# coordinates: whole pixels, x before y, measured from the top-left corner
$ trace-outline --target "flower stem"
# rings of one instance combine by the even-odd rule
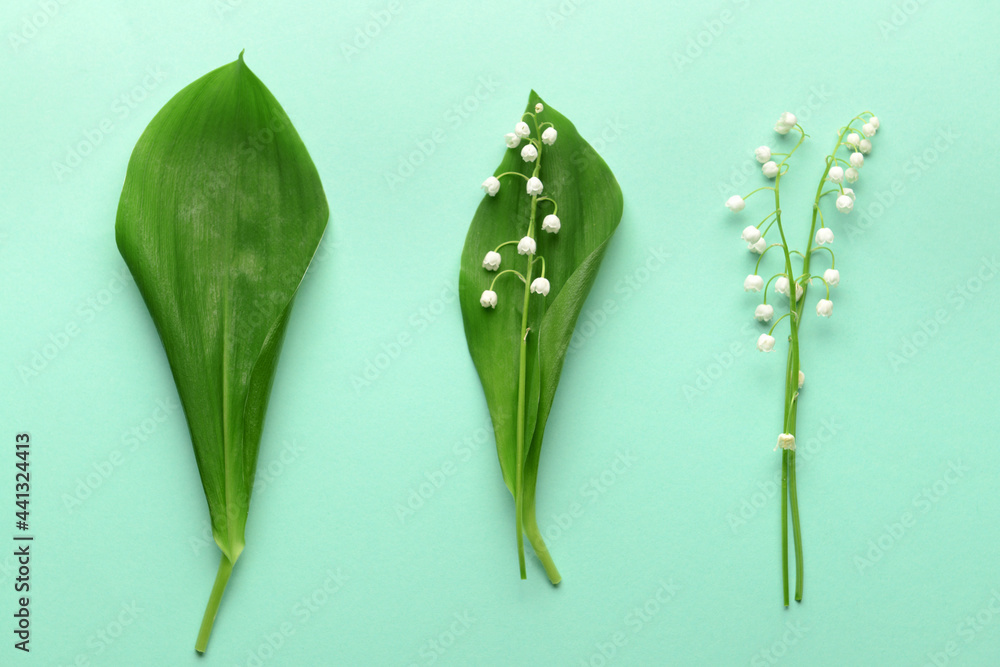
[[[520,339],[516,441],[515,482],[514,486],[516,535],[520,575],[521,579],[526,579],[526,570],[523,541],[524,531],[524,467],[526,459],[526,404],[527,348],[527,341],[530,330],[528,324],[530,301],[530,288],[534,256],[528,256],[524,279],[525,284]],[[532,195],[528,230],[526,235],[533,238],[538,196]],[[532,176],[537,177],[540,171],[542,151],[539,150]]]
[[[196,650],[200,653],[205,653],[222,597],[233,569],[233,565],[225,554],[222,554],[218,571],[203,618],[195,645]]]

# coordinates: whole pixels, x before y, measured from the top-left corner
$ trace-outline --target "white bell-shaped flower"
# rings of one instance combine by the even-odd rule
[[[748,250],[756,254],[762,254],[767,247],[767,243],[763,236],[754,243],[748,245]]]
[[[845,172],[845,181],[849,183],[855,183],[859,178],[859,173],[858,169],[854,167],[849,167]]]
[[[514,132],[517,136],[521,138],[527,138],[530,134],[530,128],[526,122],[521,121],[517,123],[515,127]]]
[[[726,207],[727,207],[733,212],[738,212],[742,211],[745,207],[745,200],[741,196],[737,195],[732,195],[725,203]]]
[[[779,169],[778,165],[773,161],[769,161],[764,163],[762,167],[762,172],[764,176],[770,179],[774,178],[778,175]]]
[[[508,148],[515,148],[519,146],[521,141],[520,137],[514,133],[507,133],[505,136],[505,141]]]
[[[518,253],[522,255],[534,255],[536,251],[536,243],[535,239],[529,236],[525,236],[518,242],[517,249]]]
[[[542,133],[541,139],[543,143],[547,145],[551,145],[555,143],[558,134],[556,130],[552,127],[547,127]]]
[[[769,352],[773,350],[775,343],[775,337],[765,333],[759,336],[757,343],[758,350],[765,352]]]
[[[489,290],[485,290],[482,294],[480,300],[481,306],[485,308],[495,308],[497,304],[498,300],[496,292]]]
[[[853,132],[845,137],[845,142],[849,145],[853,147],[857,147],[860,141],[860,137],[857,133]]]
[[[484,191],[491,197],[495,196],[498,192],[500,188],[500,181],[495,176],[491,176],[484,181],[481,186]]]
[[[852,152],[849,158],[849,161],[852,167],[860,169],[864,163],[864,155],[859,152]]]
[[[759,163],[763,164],[769,161],[771,157],[771,149],[767,146],[760,146],[754,150],[755,157]]]
[[[748,243],[756,243],[761,237],[761,232],[756,226],[750,225],[745,228],[742,233],[742,239]]]
[[[824,271],[823,278],[826,283],[829,287],[836,287],[839,283],[840,279],[840,275],[839,270],[831,268]]]
[[[842,193],[836,200],[836,207],[838,211],[845,214],[850,213],[853,208],[854,201],[853,197]]]
[[[550,290],[550,283],[545,277],[538,277],[532,281],[530,288],[530,292],[542,295],[543,297],[548,295]]]
[[[859,144],[859,148],[860,152],[866,155],[870,153],[872,149],[872,142],[867,139],[862,139]]]
[[[818,245],[822,245],[834,242],[834,234],[830,228],[822,227],[815,232],[815,241]]]
[[[549,214],[544,217],[541,226],[542,230],[553,234],[558,233],[561,227],[561,220],[554,214]]]
[[[774,126],[774,130],[778,133],[784,135],[793,129],[797,123],[797,119],[795,115],[789,112],[783,112]]]
[[[832,182],[837,184],[841,183],[844,177],[844,169],[839,166],[833,166],[829,169],[828,176],[828,180]]]
[[[744,285],[745,292],[759,292],[764,286],[764,282],[763,277],[755,274],[750,274],[745,278]]]
[[[487,271],[495,271],[499,269],[502,259],[501,255],[495,251],[488,251],[485,256],[482,265]]]
[[[526,190],[528,195],[533,196],[542,194],[543,190],[543,185],[540,179],[534,176],[529,178],[526,185]]]
[[[529,143],[524,146],[521,151],[521,155],[522,159],[526,162],[534,162],[538,156],[538,152],[534,144]]]
[[[820,299],[817,303],[816,310],[817,314],[823,317],[830,317],[832,314],[833,304],[831,300],[825,299]]]
[[[755,319],[760,322],[770,322],[774,314],[774,308],[769,304],[761,304],[756,307],[754,315]]]

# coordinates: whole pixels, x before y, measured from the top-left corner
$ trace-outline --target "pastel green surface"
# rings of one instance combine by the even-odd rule
[[[280,101],[311,152],[333,211],[326,239],[300,290],[265,424],[246,551],[223,604],[207,661],[223,665],[384,664],[982,665],[1000,655],[997,345],[1000,250],[991,185],[1000,149],[996,115],[1000,6],[975,2],[757,3],[359,3],[161,2],[140,4],[15,1],[3,9],[4,188],[0,234],[0,379],[0,506],[11,508],[0,528],[3,555],[12,553],[14,434],[32,434],[32,654],[21,657],[8,633],[0,660],[50,665],[199,665],[191,644],[216,567],[203,494],[171,376],[151,321],[114,245],[114,216],[129,154],[151,117],[181,88],[239,52]],[[471,214],[531,88],[567,115],[607,161],[625,192],[625,214],[583,313],[547,428],[536,512],[564,581],[552,589],[535,560],[527,583],[518,580],[508,495],[498,471],[483,395],[465,344],[456,295],[458,260]],[[804,390],[799,415],[799,487],[806,557],[805,602],[781,608],[775,438],[780,426],[784,355],[755,352],[754,299],[739,287],[752,262],[738,235],[764,201],[734,218],[721,202],[762,183],[751,150],[776,139],[770,128],[781,110],[794,111],[813,138],[797,154],[781,197],[790,225],[804,225],[822,159],[842,123],[867,107],[883,120],[850,217],[830,216],[842,279],[833,317],[803,325]],[[12,556],[0,557],[0,612],[13,614]]]

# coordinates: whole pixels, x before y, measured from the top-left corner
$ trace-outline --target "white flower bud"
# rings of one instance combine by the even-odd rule
[[[846,143],[851,146],[856,147],[859,145],[860,137],[857,133],[853,132],[848,134],[845,140]]]
[[[538,152],[536,148],[533,144],[529,143],[524,146],[521,151],[521,155],[522,159],[526,162],[533,162],[538,156]]]
[[[834,234],[830,228],[822,227],[815,232],[815,241],[818,245],[822,245],[834,242]]]
[[[778,165],[773,161],[769,161],[764,163],[762,167],[762,172],[765,177],[770,178],[774,178],[778,175],[779,169]]]
[[[761,232],[756,226],[752,226],[748,226],[743,230],[742,235],[743,240],[749,243],[756,243],[761,237]]]
[[[741,196],[737,195],[732,195],[724,204],[733,212],[738,212],[742,211],[745,207],[745,200]]]
[[[860,169],[864,163],[864,155],[859,152],[853,152],[850,156],[849,161],[852,167]]]
[[[522,255],[534,255],[536,251],[536,240],[529,236],[525,236],[518,242],[517,249],[518,253]]]
[[[872,149],[872,143],[867,139],[862,139],[859,144],[859,149],[861,153],[866,155],[870,153]]]
[[[744,282],[744,288],[746,292],[759,292],[764,286],[764,281],[762,277],[756,274],[752,274],[747,276]]]
[[[521,121],[517,123],[515,127],[514,132],[517,136],[521,138],[527,138],[530,134],[530,128],[526,122]]]
[[[505,138],[506,144],[508,148],[517,148],[520,144],[521,138],[514,133],[506,133]]]
[[[553,234],[558,233],[561,227],[561,220],[554,214],[549,214],[544,217],[541,226],[542,230]]]
[[[805,376],[804,372],[800,370],[798,374],[798,387],[800,390],[803,386],[805,381]]]
[[[767,241],[762,237],[755,242],[747,246],[750,251],[756,254],[762,254],[767,246]]]
[[[754,152],[756,158],[759,163],[763,164],[769,161],[771,157],[771,149],[767,146],[761,146],[756,148]]]
[[[540,179],[536,177],[532,177],[527,181],[526,188],[527,194],[533,196],[542,194],[543,189],[543,185]]]
[[[830,317],[832,314],[833,305],[831,300],[825,299],[820,299],[817,303],[816,309],[817,315],[824,317]]]
[[[853,207],[854,197],[843,194],[836,199],[836,207],[838,211],[845,214],[850,213]]]
[[[862,128],[862,132],[864,136],[869,138],[873,137],[876,133],[876,127],[870,123],[865,123]]]
[[[496,292],[490,290],[486,290],[481,294],[480,303],[483,308],[495,308],[498,300]]]
[[[773,350],[775,343],[775,337],[765,333],[760,335],[757,342],[757,349],[763,352],[769,352]]]
[[[794,128],[797,123],[795,115],[789,112],[783,112],[774,126],[774,130],[778,133],[784,135]]]
[[[484,181],[481,186],[484,191],[491,197],[495,196],[498,192],[500,188],[500,181],[495,177],[491,176]]]
[[[784,276],[779,276],[775,282],[775,292],[786,296],[790,296],[790,286],[788,278]]]
[[[502,259],[501,255],[495,251],[488,251],[486,254],[482,264],[482,267],[490,271],[495,271],[500,267]]]
[[[547,127],[542,133],[541,139],[544,144],[549,145],[554,144],[557,138],[557,131],[552,127]]]
[[[871,116],[869,120],[869,124],[871,124],[877,131],[880,127],[880,123],[879,119],[875,116]]]
[[[755,319],[760,322],[769,322],[773,318],[774,308],[769,304],[761,304],[756,307],[754,315]]]
[[[777,446],[776,444],[775,450],[779,448],[783,450],[788,450],[795,451],[795,439],[794,435],[783,433],[778,436]]]
[[[530,286],[530,292],[542,295],[543,297],[548,295],[550,290],[550,283],[546,278],[540,277],[533,280]]]
[[[829,287],[836,287],[839,283],[840,277],[839,270],[833,269],[832,268],[826,270],[823,275],[824,280]]]
[[[828,176],[828,180],[834,183],[841,183],[843,179],[844,175],[844,171],[842,167],[838,166],[833,166],[829,169]]]
[[[537,103],[535,106],[535,113],[541,113],[544,109],[544,107],[542,103]]]

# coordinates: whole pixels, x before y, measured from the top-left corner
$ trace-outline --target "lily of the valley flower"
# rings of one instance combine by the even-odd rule
[[[745,207],[745,200],[741,196],[737,195],[733,195],[726,201],[725,205],[733,212],[738,212],[742,211]]]
[[[865,123],[862,127],[862,132],[865,136],[869,138],[873,137],[876,133],[877,129],[874,125],[870,123]]]
[[[496,292],[491,290],[486,290],[481,294],[480,303],[483,308],[495,308],[498,301]]]
[[[790,284],[788,278],[785,276],[780,276],[775,282],[775,292],[781,294],[785,296],[789,296],[790,292]]]
[[[759,292],[764,286],[764,282],[763,277],[755,274],[752,274],[747,276],[744,282],[744,288],[746,292]]]
[[[543,143],[547,145],[551,145],[555,143],[558,134],[556,130],[552,127],[547,127],[542,133],[541,139]]]
[[[836,207],[838,211],[845,214],[850,213],[853,208],[854,201],[853,197],[842,193],[836,200]]]
[[[864,155],[859,152],[852,152],[849,158],[849,161],[852,167],[860,169],[864,163]]]
[[[762,167],[762,172],[765,177],[773,179],[778,175],[779,169],[778,165],[773,161],[769,161],[764,163]]]
[[[550,214],[545,216],[542,222],[542,230],[553,234],[558,233],[561,227],[561,220],[554,214]]]
[[[845,142],[849,145],[853,147],[858,147],[860,140],[860,136],[856,132],[852,132],[846,136]]]
[[[768,162],[771,157],[771,149],[767,146],[760,146],[754,150],[755,157],[759,163],[763,164]]]
[[[822,227],[815,232],[815,241],[818,245],[822,245],[834,242],[834,234],[830,228]]]
[[[857,198],[852,188],[843,188],[843,195],[849,196],[852,200],[853,201]]]
[[[832,314],[833,304],[831,300],[825,299],[820,299],[817,303],[816,310],[817,314],[823,317],[830,317]]]
[[[783,433],[778,436],[778,440],[775,449],[789,450],[794,451],[795,449],[795,437],[791,434]]]
[[[540,179],[536,177],[532,176],[527,182],[526,188],[527,194],[533,196],[542,194],[543,189],[543,185]]]
[[[543,297],[548,295],[550,290],[550,283],[546,278],[540,277],[533,280],[530,286],[530,292],[542,295]]]
[[[754,315],[755,319],[760,322],[770,322],[774,314],[774,307],[768,304],[761,304],[756,307]]]
[[[871,124],[877,131],[880,127],[880,123],[879,119],[875,116],[871,116],[869,120],[869,124]]]
[[[805,376],[804,372],[800,370],[798,374],[798,386],[800,390],[804,385],[805,380]]]
[[[492,197],[496,195],[500,188],[500,182],[495,176],[491,176],[484,181],[481,186],[488,195]]]
[[[529,236],[525,236],[518,242],[517,249],[518,253],[522,255],[534,255],[536,251],[536,243],[535,239]]]
[[[828,176],[828,180],[832,182],[837,184],[841,183],[844,177],[844,171],[842,167],[838,166],[834,166],[829,169]]]
[[[849,167],[845,172],[845,180],[849,183],[853,183],[857,181],[859,177],[859,171],[854,167]]]
[[[521,138],[527,138],[530,134],[530,128],[526,122],[520,121],[515,126],[514,133]]]
[[[761,238],[761,231],[755,226],[752,225],[745,228],[742,233],[743,240],[750,244],[755,243]]]
[[[833,269],[831,268],[824,271],[823,278],[826,283],[829,287],[836,287],[839,283],[840,279],[840,275],[839,270]]]
[[[757,342],[758,349],[763,352],[769,352],[773,350],[775,343],[775,337],[765,333],[760,335]]]
[[[870,153],[872,149],[872,144],[870,140],[866,139],[862,139],[859,144],[859,149],[861,153],[866,155]]]
[[[488,251],[485,256],[482,265],[487,271],[495,271],[499,269],[502,259],[501,255],[495,251]]]
[[[517,148],[520,144],[521,138],[517,134],[513,133],[506,133],[505,138],[506,144],[508,148]]]
[[[535,106],[535,112],[537,113],[541,113],[544,109],[544,107],[542,103],[537,103]]]
[[[747,246],[750,251],[756,254],[762,254],[767,246],[766,240],[762,237],[755,242]]]
[[[521,151],[521,155],[522,159],[526,162],[533,162],[538,156],[538,152],[534,144],[529,143],[524,146]]]
[[[797,119],[795,115],[789,112],[783,112],[776,123],[774,127],[775,132],[784,135],[794,128],[797,123]]]

